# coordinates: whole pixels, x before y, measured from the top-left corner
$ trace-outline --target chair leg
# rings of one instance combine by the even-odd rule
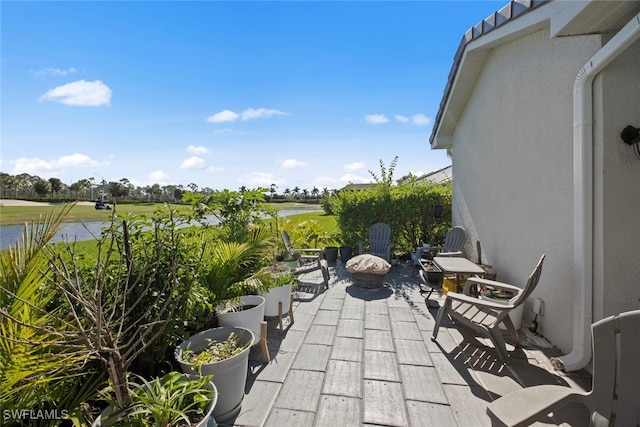
[[[283,314],[282,303],[280,300],[278,303],[278,313],[279,325],[280,333],[284,332],[283,331],[283,320],[282,318]]]
[[[269,362],[270,360],[269,349],[268,351],[267,341],[266,336],[267,338],[267,322],[263,321],[261,325],[261,332],[262,336],[261,343],[261,348],[264,362]]]
[[[514,326],[510,316],[507,315],[503,320],[503,324],[504,324],[511,338],[514,342],[514,346],[518,348],[520,345],[519,340],[518,333]]]
[[[420,293],[424,295],[426,292],[425,303],[428,309],[429,307],[429,299],[435,289],[431,288],[428,290],[421,290]]]
[[[502,335],[501,329],[497,325],[493,328],[488,329],[488,335],[497,351],[498,351],[500,357],[505,364],[508,364],[508,353],[506,348],[506,344]]]
[[[438,333],[441,322],[444,316],[451,306],[451,300],[450,298],[446,298],[443,306],[439,309],[436,320],[436,324],[435,324],[432,336],[432,340],[435,341],[437,338]]]
[[[289,323],[290,325],[294,323],[295,321],[294,322],[293,303],[293,293],[290,297],[289,306],[289,314],[288,312],[289,319]]]

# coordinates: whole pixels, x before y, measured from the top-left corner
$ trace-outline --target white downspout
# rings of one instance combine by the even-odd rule
[[[593,255],[593,137],[592,84],[596,76],[612,61],[640,37],[640,13],[633,18],[582,67],[575,80],[574,87],[574,206],[574,296],[573,321],[573,348],[570,354],[551,359],[554,367],[566,371],[572,371],[584,368],[591,361],[591,325],[593,321],[593,277],[592,273]]]

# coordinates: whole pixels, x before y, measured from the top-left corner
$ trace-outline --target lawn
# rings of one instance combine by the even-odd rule
[[[54,205],[44,205],[42,206],[4,206],[0,208],[0,225],[17,225],[36,220],[41,216],[59,207]],[[73,207],[67,220],[68,222],[79,221],[103,221],[109,219],[112,211],[104,210],[96,210],[93,205],[77,205]],[[136,214],[152,214],[158,206],[162,206],[162,204],[146,203],[138,203],[134,204],[120,204],[116,206],[118,213],[125,214],[129,213]],[[279,203],[268,205],[278,210],[287,209],[321,209],[320,205],[316,205],[295,203]],[[190,206],[183,205],[175,205],[186,208]]]
[[[22,224],[36,220],[42,215],[59,208],[59,206],[52,205],[50,206],[45,205],[41,206],[3,206],[0,210],[0,225],[9,225]],[[68,222],[81,221],[104,221],[110,218],[112,210],[96,210],[93,206],[83,205],[76,205],[72,209],[67,219]],[[116,207],[119,213],[150,214],[154,212],[158,204],[123,204]]]

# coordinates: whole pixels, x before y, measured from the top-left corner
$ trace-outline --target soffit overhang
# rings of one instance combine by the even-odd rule
[[[597,0],[593,1],[555,0],[553,1],[533,1],[511,2],[506,6],[466,32],[456,53],[445,91],[434,124],[430,139],[431,149],[451,149],[453,142],[452,136],[467,104],[487,56],[493,48],[541,30],[548,27],[551,37],[612,33],[618,30],[640,11],[640,1]]]

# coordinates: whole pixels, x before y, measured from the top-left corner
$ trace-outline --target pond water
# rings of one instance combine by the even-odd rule
[[[74,222],[66,223],[63,229],[52,241],[64,240],[69,242],[93,239],[99,237],[103,227],[106,223],[99,221],[93,221],[89,222]],[[0,250],[13,246],[23,232],[25,225],[8,225],[4,226],[0,226]],[[318,210],[300,209],[284,209],[279,211],[279,216],[288,216],[302,213],[313,212],[318,212]],[[206,216],[208,224],[215,224],[219,221],[213,216]]]

